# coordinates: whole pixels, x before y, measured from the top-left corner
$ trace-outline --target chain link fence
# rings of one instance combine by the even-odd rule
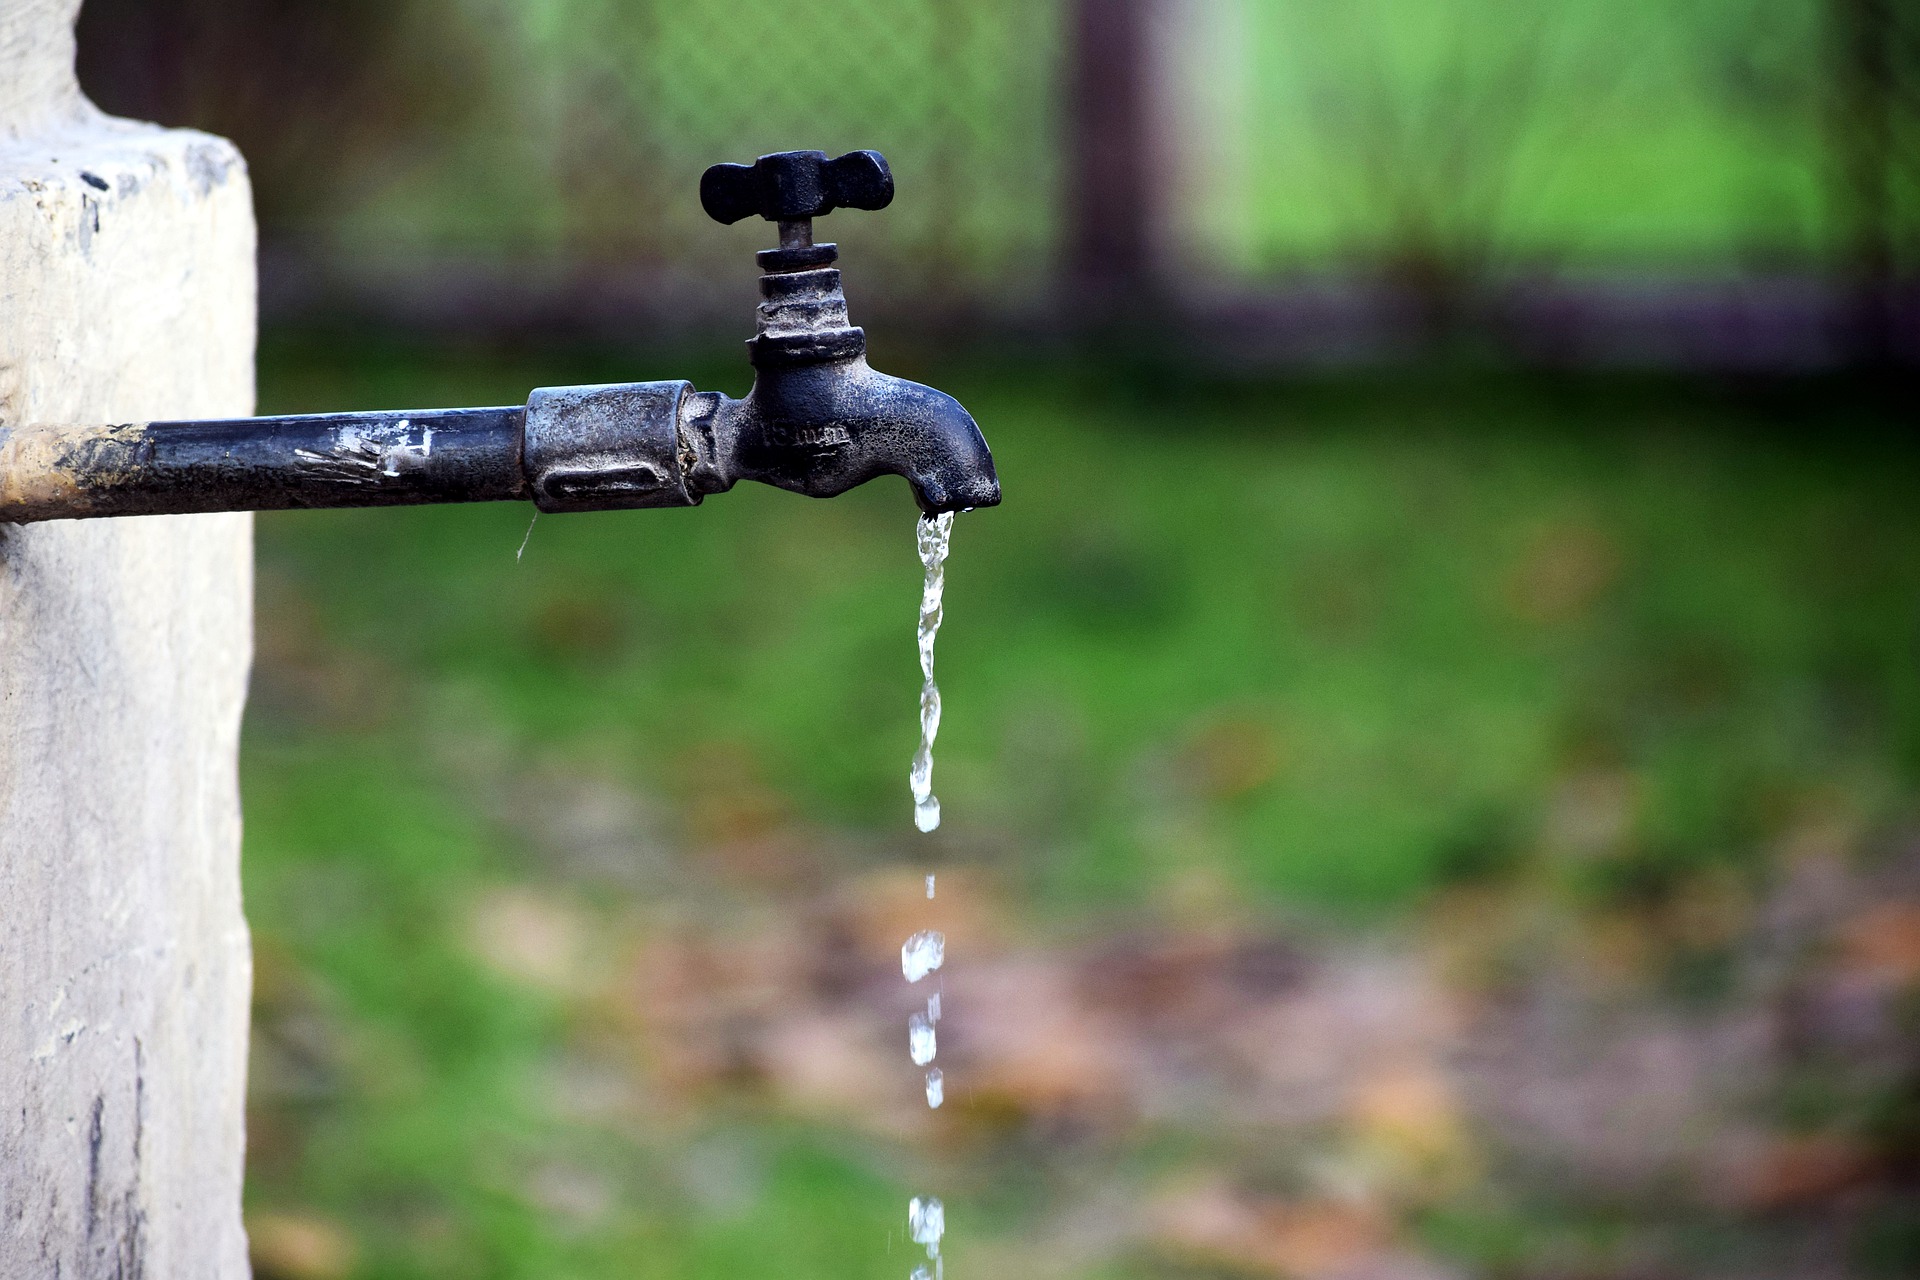
[[[254,162],[270,285],[287,279],[364,298],[410,290],[425,313],[454,314],[576,294],[612,309],[701,310],[726,282],[752,275],[752,254],[768,237],[706,221],[696,195],[706,165],[788,148],[880,149],[893,165],[901,197],[884,214],[840,213],[820,230],[843,243],[860,273],[859,290],[964,307],[1041,297],[1058,237],[1060,2],[1042,0],[730,0],[725,5],[671,0],[245,0],[88,0],[81,33],[83,82],[107,109],[233,136]]]
[[[586,2],[543,48],[557,87],[554,159],[571,249],[583,256],[685,270],[725,254],[736,263],[768,236],[723,232],[701,214],[696,196],[699,174],[711,163],[788,149],[878,149],[892,162],[901,195],[883,215],[842,212],[819,229],[914,293],[1019,293],[1039,285],[1055,236],[1056,126],[1051,90],[1059,56],[1055,5],[1025,0],[838,0],[799,7],[785,0],[734,0],[720,19],[705,6],[653,1],[643,9]]]
[[[1308,336],[1351,327],[1360,352],[1395,324],[1427,338],[1480,327],[1479,300],[1520,290],[1527,315],[1609,311],[1623,350],[1642,350],[1635,315],[1672,334],[1716,332],[1766,362],[1740,325],[1701,327],[1692,311],[1747,308],[1781,351],[1820,345],[1849,306],[1857,345],[1907,342],[1920,229],[1920,11],[1892,0],[1258,0],[548,0],[88,0],[81,33],[85,82],[108,109],[232,135],[254,162],[272,282],[308,280],[320,295],[433,320],[730,322],[768,229],[711,225],[695,194],[705,165],[793,147],[882,150],[894,166],[901,196],[884,214],[839,213],[820,232],[844,244],[857,306],[924,315],[1013,312],[1064,297],[1066,319],[1126,297],[1259,297],[1278,303],[1239,327]],[[1350,319],[1328,324],[1286,309],[1298,298],[1331,297]]]

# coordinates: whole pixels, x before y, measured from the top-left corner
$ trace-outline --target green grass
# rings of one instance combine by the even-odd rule
[[[256,1136],[254,1201],[315,1205],[357,1224],[367,1276],[716,1276],[749,1271],[771,1238],[792,1277],[896,1275],[902,1264],[875,1251],[907,1189],[888,1159],[832,1132],[749,1113],[715,1120],[758,1172],[742,1208],[702,1215],[642,1139],[609,1157],[628,1209],[588,1232],[500,1190],[515,1170],[607,1139],[543,1111],[538,1073],[580,1025],[557,1004],[486,977],[459,943],[463,907],[476,887],[544,874],[524,830],[501,818],[497,778],[524,766],[607,780],[654,803],[672,831],[698,831],[719,790],[752,785],[776,796],[782,822],[833,833],[846,869],[913,856],[992,866],[1037,918],[1081,923],[1191,899],[1387,926],[1461,878],[1509,874],[1583,847],[1562,813],[1568,788],[1594,776],[1626,780],[1628,829],[1567,872],[1573,891],[1621,902],[1707,869],[1764,876],[1769,845],[1808,809],[1843,812],[1869,828],[1911,817],[1920,757],[1920,455],[1839,409],[1765,418],[1712,399],[1490,384],[1298,387],[1136,394],[1086,368],[951,370],[938,379],[973,408],[999,459],[1007,503],[957,521],[938,664],[947,706],[935,777],[948,822],[933,842],[911,836],[905,771],[915,736],[913,509],[902,482],[884,481],[827,504],[746,485],[695,510],[540,518],[518,562],[529,511],[517,505],[277,514],[259,520],[263,661],[244,749],[247,902],[263,951],[263,1001],[311,1005],[338,1030],[313,1089],[279,1106],[296,1137]],[[686,372],[561,353],[544,360],[309,344],[278,347],[265,366],[265,409],[514,401],[533,383]]]
[[[1920,758],[1920,683],[1912,673],[1920,561],[1911,454],[1832,420],[1770,425],[1643,396],[1572,406],[1501,392],[1139,400],[1035,372],[955,381],[992,435],[1007,505],[957,522],[940,667],[948,704],[940,766],[956,844],[992,852],[1045,900],[1138,899],[1187,860],[1160,820],[1172,814],[1246,890],[1277,900],[1372,908],[1408,903],[1440,881],[1462,841],[1530,829],[1553,782],[1573,768],[1618,767],[1643,777],[1642,842],[1649,852],[1750,847],[1781,789],[1833,784],[1875,799],[1901,792]],[[310,599],[325,639],[404,675],[385,711],[416,733],[433,731],[436,703],[458,701],[530,748],[578,759],[670,796],[693,784],[687,762],[739,748],[808,822],[887,831],[905,812],[904,765],[915,735],[913,512],[901,482],[891,479],[827,504],[748,486],[689,511],[542,518],[516,563],[529,512],[516,506],[273,515],[262,520],[263,563]],[[334,401],[503,399],[537,372],[476,364],[334,392]]]

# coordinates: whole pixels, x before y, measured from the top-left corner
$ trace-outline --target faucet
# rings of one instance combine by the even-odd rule
[[[755,215],[778,224],[780,246],[762,251],[757,333],[747,344],[755,382],[744,400],[696,390],[685,380],[534,389],[524,406],[321,414],[110,425],[0,425],[0,523],[129,515],[531,499],[542,513],[689,506],[747,479],[814,497],[832,497],[885,473],[904,476],[925,515],[996,505],[1001,493],[989,448],[967,410],[941,391],[876,371],[866,363],[865,331],[850,324],[834,244],[813,242],[812,221],[840,208],[878,210],[892,202],[894,178],[879,152],[789,151],[709,168],[699,186],[704,210],[724,225]]]

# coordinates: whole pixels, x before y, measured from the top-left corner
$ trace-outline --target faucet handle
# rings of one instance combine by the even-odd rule
[[[894,196],[894,181],[884,157],[877,151],[861,150],[830,159],[821,151],[791,151],[764,155],[751,165],[724,163],[707,168],[699,184],[702,207],[716,221],[729,225],[756,214],[769,221],[798,222],[825,215],[837,208],[883,209]]]

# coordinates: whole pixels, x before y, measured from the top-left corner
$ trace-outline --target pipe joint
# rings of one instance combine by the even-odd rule
[[[541,511],[553,513],[695,505],[701,498],[686,483],[697,457],[682,420],[692,386],[686,381],[655,382],[536,389],[526,405],[523,465],[533,500]]]

